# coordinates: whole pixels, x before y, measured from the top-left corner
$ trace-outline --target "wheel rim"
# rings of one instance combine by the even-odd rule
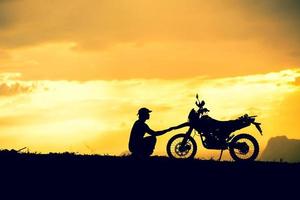
[[[171,152],[175,159],[176,158],[182,158],[182,159],[191,157],[193,153],[195,147],[194,147],[192,142],[190,141],[192,140],[188,140],[185,146],[184,147],[181,145],[183,138],[176,138],[172,143],[170,147]]]
[[[247,138],[242,138],[238,140],[237,140],[234,146],[233,151],[236,156],[241,160],[247,160],[251,158],[255,153],[255,145],[252,141]]]

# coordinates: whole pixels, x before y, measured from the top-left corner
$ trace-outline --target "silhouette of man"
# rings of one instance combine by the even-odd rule
[[[143,158],[144,157],[148,157],[153,153],[155,146],[157,139],[156,141],[156,136],[162,135],[172,130],[173,130],[173,128],[165,129],[167,130],[155,131],[153,130],[144,122],[150,118],[150,114],[148,113],[153,112],[147,108],[144,108],[144,107],[139,109],[138,114],[139,118],[134,124],[131,130],[131,132],[129,142],[129,149],[132,154],[132,156]],[[151,135],[152,136],[143,137],[147,133]]]

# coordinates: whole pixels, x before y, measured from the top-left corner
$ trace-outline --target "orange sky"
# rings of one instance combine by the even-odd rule
[[[295,0],[280,1],[254,0],[203,1],[197,0],[125,0],[75,0],[71,2],[66,0],[0,0],[0,148],[17,148],[27,146],[33,151],[43,152],[54,151],[73,151],[83,153],[100,153],[119,154],[127,150],[128,135],[132,124],[136,118],[136,110],[142,106],[149,106],[154,110],[152,118],[148,123],[155,129],[162,129],[185,121],[189,110],[193,105],[195,92],[205,99],[213,117],[220,119],[232,119],[246,112],[259,115],[259,120],[264,123],[265,137],[259,139],[263,147],[270,136],[285,135],[291,138],[300,138],[298,131],[297,114],[300,109],[299,105],[300,47],[299,3]],[[162,137],[158,142],[157,154],[165,154],[165,143],[173,133]]]

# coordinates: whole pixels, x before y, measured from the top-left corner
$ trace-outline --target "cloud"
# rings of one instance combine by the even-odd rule
[[[17,79],[21,77],[21,73],[0,73],[0,80],[1,82],[6,81],[13,80]]]
[[[297,77],[295,80],[294,84],[297,86],[300,86],[300,77]]]
[[[209,116],[221,120],[233,119],[246,113],[253,115],[259,115],[259,122],[263,122],[263,129],[267,135],[263,138],[276,135],[279,131],[283,130],[293,137],[297,136],[298,132],[297,126],[290,126],[298,122],[295,116],[299,100],[298,87],[290,83],[300,76],[298,68],[270,73],[245,76],[212,79],[203,77],[198,77],[191,79],[170,80],[158,79],[144,79],[88,81],[84,82],[74,81],[36,81],[36,87],[33,92],[26,92],[30,89],[24,89],[24,95],[11,95],[19,92],[7,92],[12,96],[0,98],[0,128],[1,138],[18,138],[14,146],[23,146],[23,144],[39,151],[63,151],[72,146],[72,150],[90,153],[85,144],[99,153],[112,153],[117,155],[126,150],[130,128],[137,117],[136,113],[139,108],[145,106],[153,110],[148,124],[155,130],[159,130],[185,122],[189,111],[194,107],[194,97],[196,93],[206,101],[206,105],[211,111]],[[11,79],[6,79],[6,83],[19,83],[24,86],[31,86],[33,81],[22,81],[16,78],[16,74],[6,74],[1,77],[15,77]],[[167,135],[161,138],[157,148],[158,152],[164,152],[166,142],[171,136]],[[20,91],[20,89],[14,89],[11,91]],[[13,86],[17,88],[22,86]]]
[[[291,46],[294,41],[299,41],[299,25],[299,13],[299,4],[296,0],[280,1],[269,1],[265,0],[259,1],[227,1],[226,5],[223,1],[200,1],[194,0],[180,1],[176,0],[152,1],[141,1],[137,0],[121,1],[90,0],[90,1],[75,0],[71,3],[67,0],[46,0],[42,2],[31,0],[21,1],[1,1],[0,6],[0,28],[2,26],[0,46],[10,48],[47,42],[60,41],[75,42],[78,49],[89,50],[93,49],[98,50],[122,43],[134,43],[138,45],[149,42],[182,41],[208,41],[212,42],[226,40],[247,40],[253,38],[260,38],[269,41],[269,37],[279,39],[279,43],[288,42]],[[274,22],[274,18],[280,17],[280,21]]]
[[[0,62],[3,58],[4,59],[10,58],[10,56],[8,52],[2,49],[0,49]]]
[[[6,0],[0,0],[0,28],[2,29],[4,28],[8,28],[11,23],[10,19],[12,16],[10,12],[6,9],[12,1]]]
[[[72,43],[54,43],[25,48],[10,50],[11,59],[3,63],[4,68],[0,68],[1,72],[11,71],[22,72],[22,80],[76,80],[83,81],[90,80],[143,79],[147,78],[152,79],[178,79],[193,78],[197,76],[216,77],[236,76],[270,72],[290,68],[290,66],[296,66],[297,60],[293,60],[283,54],[278,54],[277,49],[265,49],[251,41],[244,43],[237,43],[233,46],[230,44],[204,42],[200,43],[149,43],[142,46],[144,47],[138,47],[133,44],[128,44],[118,45],[105,52],[80,52],[72,50],[76,44]],[[264,53],[259,52],[263,49]]]
[[[19,73],[0,73],[0,97],[3,96],[12,96],[25,93],[30,93],[34,91],[37,87],[37,85],[31,82],[23,82],[18,80],[21,76],[21,74]]]
[[[299,43],[299,24],[296,11],[297,6],[287,1],[282,2],[261,0],[252,5],[250,0],[241,1],[231,0],[226,2],[218,0],[209,1],[189,0],[185,1],[177,0],[152,1],[128,0],[113,1],[103,0],[92,0],[88,1],[78,0],[49,0],[40,1],[30,0],[0,1],[0,47],[6,55],[0,54],[1,72],[12,71],[22,72],[24,79],[62,80],[129,79],[141,78],[178,79],[200,76],[221,77],[254,74],[280,70],[299,66],[299,56],[295,56],[294,52],[300,52]]]
[[[242,9],[250,15],[252,16],[253,23],[257,23],[257,30],[262,39],[266,45],[272,46],[274,48],[283,48],[291,50],[293,52],[299,52],[299,47],[296,45],[300,42],[300,38],[298,36],[300,33],[300,20],[299,22],[300,14],[299,12],[300,8],[300,2],[297,0],[285,0],[287,1],[277,0],[272,1],[266,0],[247,0],[245,1],[238,1],[240,4]]]
[[[280,18],[284,20],[288,19],[292,19],[296,21],[299,19],[300,15],[299,11],[300,7],[300,2],[297,0],[284,0],[286,1],[278,0],[274,0],[270,1],[266,0],[255,0],[249,1],[251,0],[242,1],[241,4],[247,8],[254,9],[259,13],[263,15],[269,15],[275,18]]]
[[[22,83],[17,83],[17,82],[12,84],[2,83],[0,85],[0,96],[10,96],[25,93],[29,93],[33,91],[35,87],[34,85],[29,85],[31,86],[25,85],[20,84]]]

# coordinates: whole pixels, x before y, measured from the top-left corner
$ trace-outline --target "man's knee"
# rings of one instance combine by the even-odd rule
[[[157,140],[158,139],[154,136],[152,136],[150,137],[150,141],[152,144],[156,144]]]
[[[156,144],[157,139],[156,138],[155,136],[149,136],[144,138],[145,143],[150,144]]]

